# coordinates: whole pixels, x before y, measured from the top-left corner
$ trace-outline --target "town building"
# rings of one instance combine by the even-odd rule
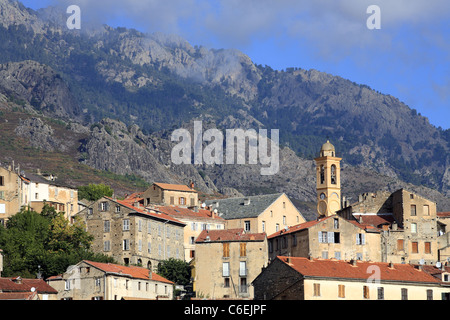
[[[20,176],[18,170],[10,166],[7,168],[0,166],[0,224],[5,225],[7,220],[12,216],[19,212],[22,204],[22,186]]]
[[[225,220],[212,212],[212,211],[195,207],[191,209],[189,208],[174,206],[156,206],[152,207],[148,207],[148,211],[157,213],[158,212],[168,215],[182,222],[186,225],[184,229],[184,257],[186,262],[189,262],[195,258],[195,241],[203,230],[221,230],[225,229]]]
[[[194,288],[197,298],[216,299],[253,299],[253,288],[250,284],[261,271],[262,267],[267,266],[268,258],[267,238],[265,233],[249,233],[240,228],[238,229],[216,230],[204,230],[199,236],[196,241],[196,247],[195,268],[193,273],[194,283]]]
[[[253,233],[262,233],[271,234],[276,232],[287,226],[298,224],[307,221],[285,193],[277,193],[275,194],[262,195],[243,197],[238,197],[222,199],[214,199],[205,201],[205,203],[214,213],[226,220],[226,228],[230,229],[243,228],[246,232]]]
[[[161,212],[151,212],[140,209],[125,202],[107,197],[103,197],[76,214],[85,222],[87,231],[94,236],[92,248],[95,252],[101,253],[113,257],[116,262],[126,265],[139,265],[155,271],[159,263],[170,258],[184,259],[184,250],[183,241],[185,224],[178,220]]]
[[[268,236],[269,254],[270,261],[272,261],[278,256],[287,256],[319,258],[325,259],[334,258],[338,260],[349,260],[380,261],[381,257],[380,250],[380,229],[371,226],[363,225],[354,220],[347,220],[337,215],[324,217],[293,226],[287,227],[275,233]]]
[[[435,203],[403,188],[394,192],[380,191],[372,193],[367,193],[360,195],[358,201],[352,204],[347,206],[338,212],[338,215],[350,220],[354,219],[362,224],[382,228],[384,232],[381,235],[381,261],[399,263],[422,264],[429,264],[434,265],[438,260],[438,243],[437,239],[439,235]]]
[[[194,189],[194,185],[192,182],[189,186],[183,185],[164,183],[153,183],[150,187],[139,196],[142,200],[145,207],[151,204],[167,205],[171,205],[191,207],[197,206],[199,205],[198,198],[198,192]]]
[[[154,273],[146,268],[133,266],[125,266],[116,264],[95,262],[84,260],[73,266],[69,266],[64,274],[50,277],[47,279],[47,283],[57,291],[57,296],[58,300],[117,300],[134,299],[165,300],[172,299],[174,283]]]
[[[261,273],[252,283],[255,295],[255,300],[440,300],[448,296],[449,288],[441,285],[441,281],[423,270],[423,266],[415,266],[408,264],[401,264],[360,261],[355,260],[349,261],[329,259],[313,259],[301,257],[293,257],[279,256],[266,268]]]
[[[47,284],[44,280],[40,279],[26,279],[19,277],[7,278],[0,278],[0,300],[56,300],[58,292],[54,288]]]

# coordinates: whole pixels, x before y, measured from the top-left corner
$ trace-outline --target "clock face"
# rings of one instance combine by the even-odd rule
[[[323,193],[320,194],[320,199],[323,199],[321,200],[325,199],[325,194]]]

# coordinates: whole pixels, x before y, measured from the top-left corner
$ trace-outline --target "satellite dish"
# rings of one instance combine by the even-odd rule
[[[201,205],[202,208],[205,208],[206,206],[205,202],[204,204],[203,202]]]
[[[420,259],[419,263],[420,265],[424,265],[424,259],[422,259],[424,258]]]
[[[31,292],[35,292],[36,288],[35,290],[35,287],[32,287],[31,290]]]
[[[441,262],[437,261],[439,262],[436,262],[436,266],[437,268],[441,268],[442,265]]]

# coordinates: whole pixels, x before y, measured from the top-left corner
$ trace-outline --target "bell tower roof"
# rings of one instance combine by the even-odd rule
[[[329,142],[329,140],[327,140],[327,142],[323,144],[320,150],[320,157],[329,156],[335,156],[335,149],[334,145]]]

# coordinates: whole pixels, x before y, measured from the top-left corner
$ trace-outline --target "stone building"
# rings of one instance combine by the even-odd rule
[[[271,234],[276,232],[287,226],[298,224],[307,221],[290,200],[286,194],[281,193],[272,194],[221,199],[214,199],[205,201],[205,203],[210,209],[221,217],[226,220],[227,228],[231,229],[242,228],[247,232],[254,233],[262,233]]]
[[[6,221],[12,216],[19,212],[22,204],[22,186],[20,176],[15,169],[10,166],[6,168],[0,166],[0,224],[5,225]]]
[[[438,229],[436,209],[435,203],[403,188],[392,193],[384,191],[372,193],[366,193],[360,196],[357,202],[346,207],[338,212],[339,215],[347,219],[354,219],[358,221],[362,224],[374,226],[383,230],[381,238],[381,261],[398,263],[427,264],[435,264],[438,260]]]
[[[300,257],[293,257],[279,256],[265,269],[261,273],[253,282],[255,300],[437,300],[446,299],[450,291],[449,287],[441,285],[441,281],[423,270],[423,266],[415,266],[407,264],[399,264],[376,262],[357,261],[355,260],[349,261],[329,259],[312,259]]]
[[[194,290],[198,298],[220,299],[224,298],[239,299],[253,299],[253,289],[250,285],[253,280],[260,272],[262,267],[266,266],[268,261],[267,240],[265,233],[248,233],[242,229],[214,230],[204,230],[199,236],[196,241],[196,251],[194,276]]]
[[[147,209],[151,212],[160,212],[170,216],[186,224],[184,231],[184,257],[186,262],[189,262],[195,258],[195,241],[203,230],[221,230],[225,229],[225,220],[212,212],[212,211],[195,207],[193,209],[175,206],[155,206]]]
[[[189,185],[191,186],[174,184],[164,183],[153,183],[147,190],[140,194],[140,198],[142,198],[144,206],[147,206],[151,204],[168,205],[172,205],[190,207],[198,206],[198,192],[194,188],[194,184],[192,183]]]
[[[131,299],[165,300],[172,299],[174,283],[152,272],[146,268],[133,266],[124,266],[115,264],[95,262],[84,260],[77,264],[69,267],[65,273],[61,275],[49,277],[46,282],[58,292],[57,296],[58,300],[120,300]]]
[[[132,206],[125,202],[107,197],[103,197],[78,213],[86,224],[86,230],[94,236],[92,249],[96,252],[105,254],[114,258],[116,262],[126,265],[140,265],[155,270],[160,262],[169,258],[184,259],[183,232],[185,224],[174,218],[161,212],[157,213],[148,212]]]
[[[327,259],[332,258],[339,260],[349,260],[380,261],[380,230],[371,226],[362,225],[353,220],[347,220],[337,215],[333,215],[282,229],[280,231],[268,236],[269,254],[270,261],[274,261],[277,256],[287,256],[319,258]]]

